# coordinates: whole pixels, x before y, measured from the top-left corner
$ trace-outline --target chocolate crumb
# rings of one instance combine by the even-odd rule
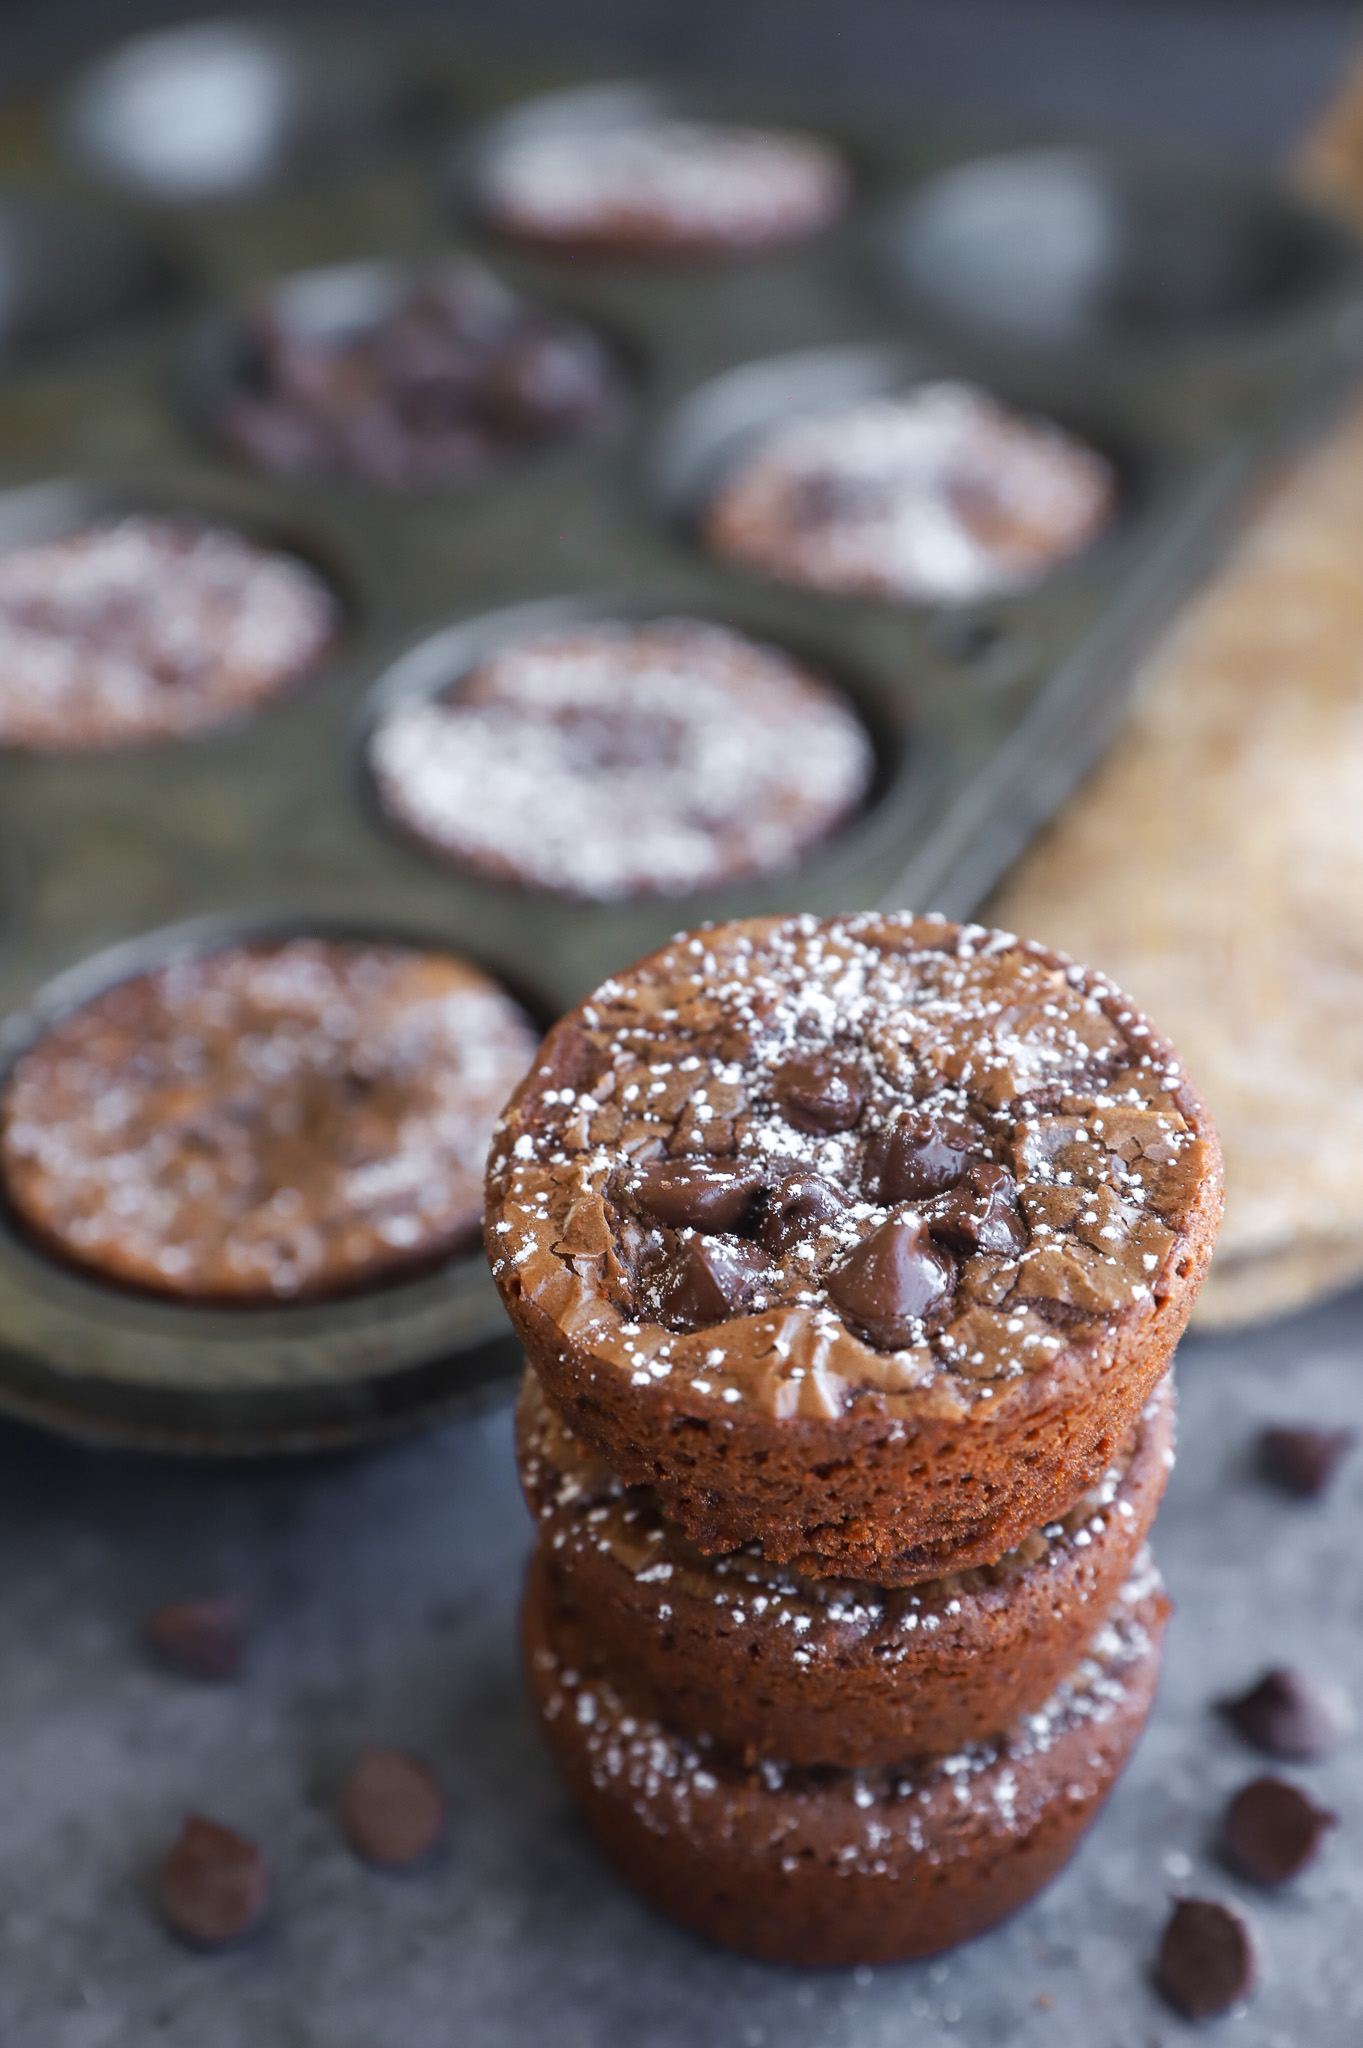
[[[415,1758],[403,1753],[370,1746],[362,1752],[345,1785],[341,1808],[342,1824],[351,1846],[364,1860],[385,1868],[399,1868],[418,1862],[433,1852],[443,1836],[447,1820],[443,1790],[429,1770]]]
[[[268,1865],[262,1850],[245,1836],[194,1813],[188,1817],[161,1869],[158,1886],[159,1905],[170,1928],[190,1945],[217,1949],[251,1934],[263,1916],[269,1891]]]
[[[1224,1821],[1223,1848],[1227,1860],[1236,1871],[1257,1884],[1278,1885],[1296,1876],[1314,1861],[1325,1833],[1338,1824],[1338,1816],[1316,1805],[1302,1789],[1279,1779],[1266,1775],[1247,1784],[1231,1802]]]
[[[170,1604],[154,1611],[143,1624],[144,1640],[157,1659],[182,1672],[213,1680],[233,1678],[240,1670],[249,1638],[252,1616],[250,1602],[238,1593],[221,1593]]]
[[[1188,1898],[1178,1900],[1163,1935],[1156,1968],[1159,1990],[1174,2008],[1191,2020],[1220,2017],[1249,1996],[1256,1981],[1256,1958],[1248,1927],[1241,1917],[1217,1901]]]
[[[1270,1755],[1300,1761],[1316,1759],[1334,1748],[1343,1732],[1340,1713],[1327,1695],[1299,1673],[1287,1668],[1271,1670],[1244,1695],[1218,1702],[1220,1711],[1228,1718],[1246,1742]]]
[[[1357,1432],[1349,1428],[1334,1431],[1292,1426],[1265,1427],[1260,1438],[1260,1465],[1266,1477],[1284,1490],[1306,1498],[1318,1497],[1328,1488],[1344,1460],[1357,1441]]]

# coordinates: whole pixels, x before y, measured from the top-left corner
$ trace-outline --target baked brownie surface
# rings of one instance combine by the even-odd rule
[[[498,1109],[534,1051],[534,1033],[519,1009],[496,985],[459,957],[398,947],[298,939],[187,958],[113,986],[52,1026],[17,1063],[0,1099],[0,1171],[12,1211],[42,1243],[108,1278],[181,1296],[246,1301],[324,1294],[370,1282],[466,1246],[477,1234],[487,1144]]]
[[[195,733],[241,715],[290,686],[317,663],[339,630],[338,604],[320,577],[300,560],[255,546],[238,533],[174,518],[130,516],[0,553],[0,745],[52,750],[98,748]]]
[[[490,154],[479,179],[480,208],[491,226],[515,238],[609,253],[714,254],[760,249],[807,237],[828,225],[845,206],[850,182],[841,157],[827,144],[811,136],[712,123],[661,119],[654,122],[549,130],[508,137]]]
[[[864,797],[875,765],[868,736],[847,701],[780,652],[699,620],[665,619],[641,625],[614,622],[576,627],[510,644],[483,661],[445,697],[400,705],[376,728],[369,751],[381,798],[390,816],[425,843],[492,878],[603,900],[648,893],[677,893],[787,866],[841,823]]]
[[[752,1758],[771,1754],[804,1766],[877,1767],[953,1750],[988,1739],[1045,1700],[1078,1659],[1098,1623],[1119,1598],[1156,1513],[1172,1460],[1173,1392],[1166,1378],[1100,1484],[998,1562],[893,1591],[840,1578],[813,1579],[765,1561],[753,1546],[708,1561],[662,1514],[649,1489],[627,1489],[570,1435],[527,1373],[517,1419],[520,1470],[550,1579],[564,1605],[590,1617],[592,1633],[613,1672],[646,1691],[672,1727]]]
[[[219,418],[222,434],[257,465],[276,474],[348,473],[388,486],[413,486],[477,473],[508,454],[591,430],[616,408],[623,394],[623,373],[611,349],[584,323],[537,307],[515,295],[478,264],[463,260],[415,277],[384,311],[333,328],[308,318],[307,277],[278,286],[247,313],[250,367]]]
[[[486,1238],[494,1273],[534,1368],[568,1426],[629,1484],[655,1487],[664,1512],[707,1551],[758,1542],[769,1559],[889,1585],[995,1561],[1100,1481],[1166,1368],[1209,1259],[1221,1205],[1221,1161],[1209,1117],[1168,1046],[1107,981],[1013,935],[902,914],[868,912],[839,919],[747,919],[685,935],[605,984],[554,1028],[505,1115],[490,1156]]]
[[[766,431],[721,484],[702,519],[703,539],[714,554],[778,580],[839,592],[927,602],[976,600],[1024,588],[1085,547],[1109,520],[1115,504],[1115,478],[1106,459],[1056,426],[1009,412],[980,389],[939,381],[903,393],[792,418]]]
[[[717,1942],[775,1962],[829,1966],[884,1962],[926,1955],[977,1935],[1025,1902],[1058,1871],[1113,1786],[1145,1722],[1158,1678],[1159,1645],[1169,1607],[1153,1574],[1145,1570],[1043,1707],[1019,1720],[1002,1739],[908,1771],[800,1771],[769,1759],[749,1769],[708,1742],[674,1734],[608,1666],[583,1620],[555,1602],[537,1552],[522,1617],[528,1679],[548,1744],[600,1845],[628,1880],[661,1910]]]

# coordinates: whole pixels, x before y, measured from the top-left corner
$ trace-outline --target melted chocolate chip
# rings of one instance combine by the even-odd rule
[[[1219,1702],[1221,1710],[1248,1743],[1270,1755],[1306,1762],[1324,1755],[1336,1746],[1341,1734],[1340,1718],[1329,1699],[1307,1679],[1291,1669],[1277,1669],[1267,1672],[1260,1682],[1240,1697]]]
[[[347,1839],[361,1857],[384,1868],[400,1868],[431,1855],[444,1834],[446,1822],[445,1798],[440,1786],[429,1770],[412,1756],[371,1746],[360,1755],[347,1781],[342,1799],[341,1816]]]
[[[1257,1884],[1276,1885],[1295,1877],[1315,1859],[1325,1832],[1338,1824],[1338,1816],[1317,1806],[1299,1787],[1268,1775],[1250,1782],[1231,1801],[1222,1830],[1225,1857],[1236,1871]]]
[[[920,1216],[911,1211],[893,1216],[864,1239],[825,1282],[830,1299],[876,1348],[898,1350],[916,1341],[921,1334],[920,1320],[950,1293],[955,1271],[951,1259],[934,1245]]]
[[[268,1896],[269,1880],[267,1861],[257,1845],[236,1832],[197,1815],[190,1815],[162,1867],[158,1885],[158,1898],[163,1914],[174,1932],[195,1946],[210,1948],[225,1946],[248,1935],[262,1918]]]
[[[650,1163],[635,1169],[623,1184],[624,1197],[638,1212],[670,1228],[690,1227],[712,1231],[732,1231],[742,1228],[751,1215],[763,1178],[760,1167],[744,1163],[733,1164],[703,1160],[685,1160]]]
[[[649,1276],[648,1290],[656,1302],[658,1318],[674,1329],[692,1329],[727,1320],[745,1307],[770,1269],[765,1253],[746,1243],[692,1235],[682,1238],[674,1249]]]
[[[144,1640],[158,1659],[178,1669],[203,1678],[222,1680],[235,1676],[243,1660],[251,1623],[250,1603],[240,1594],[226,1593],[174,1603],[152,1612],[143,1625]]]
[[[857,1066],[828,1053],[817,1053],[786,1061],[773,1075],[773,1089],[778,1107],[786,1121],[797,1129],[810,1134],[828,1134],[846,1130],[856,1123],[865,1102],[865,1085]]]
[[[1006,1168],[987,1161],[969,1166],[961,1182],[936,1201],[928,1212],[928,1225],[933,1238],[964,1257],[976,1252],[1007,1255],[1022,1250],[1027,1240],[1027,1231],[1016,1204],[1016,1183]]]
[[[958,1181],[970,1163],[981,1156],[977,1137],[959,1122],[911,1110],[877,1133],[868,1144],[863,1169],[863,1184],[868,1197],[887,1206],[939,1195]]]
[[[1171,2005],[1188,2018],[1200,2020],[1221,2016],[1248,1997],[1256,1981],[1256,1960],[1249,1929],[1241,1917],[1217,1901],[1182,1898],[1177,1901],[1161,1942],[1156,1974],[1160,1990]]]
[[[1283,1489],[1304,1497],[1316,1497],[1326,1490],[1339,1467],[1358,1439],[1353,1429],[1329,1431],[1305,1427],[1270,1427],[1263,1431],[1260,1441],[1262,1466],[1267,1476]]]
[[[796,1174],[789,1177],[769,1193],[758,1235],[763,1248],[778,1257],[795,1245],[816,1235],[823,1224],[838,1222],[850,1205],[850,1198],[833,1183],[816,1174]]]

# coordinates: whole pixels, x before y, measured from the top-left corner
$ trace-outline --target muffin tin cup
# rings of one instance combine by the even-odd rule
[[[1102,321],[1034,322],[1025,335],[998,314],[981,323],[924,299],[903,271],[903,219],[950,179],[1014,146],[782,96],[659,82],[667,109],[810,127],[838,142],[853,168],[854,200],[840,222],[803,245],[677,265],[579,262],[475,229],[465,203],[468,172],[503,114],[521,108],[549,82],[455,55],[429,74],[450,105],[466,110],[440,151],[443,172],[418,151],[378,182],[314,180],[194,213],[218,304],[54,377],[0,381],[0,543],[106,508],[180,507],[294,550],[320,567],[343,596],[347,627],[334,654],[251,718],[182,742],[62,756],[0,754],[0,1016],[9,1058],[56,1007],[162,956],[168,948],[272,931],[332,931],[420,942],[468,954],[548,1020],[681,926],[753,911],[835,912],[880,903],[967,915],[1086,769],[1128,702],[1132,677],[1151,638],[1224,546],[1264,466],[1347,390],[1363,354],[1363,263],[1331,222],[1239,171],[1246,203],[1302,239],[1267,308],[1233,289],[1213,309],[1190,308],[1157,334]],[[364,758],[374,716],[405,696],[456,683],[473,660],[521,633],[604,617],[690,615],[768,642],[838,684],[870,730],[879,766],[862,811],[790,870],[690,896],[651,896],[608,905],[486,883],[405,835],[383,817]],[[606,433],[522,453],[476,477],[387,492],[358,478],[254,476],[204,430],[223,389],[241,304],[275,280],[347,263],[394,266],[452,252],[457,238],[515,288],[579,317],[616,342],[635,371],[630,400]],[[355,1440],[484,1396],[516,1357],[478,1256],[337,1303],[201,1310],[135,1297],[47,1259],[10,1226],[0,1232],[0,1407],[81,1434],[195,1452],[299,1448]],[[1096,544],[1030,590],[958,607],[896,604],[768,583],[708,557],[696,537],[705,493],[765,420],[927,377],[974,376],[1010,403],[1081,433],[1113,460],[1122,494],[1117,516]],[[55,152],[64,130],[49,107],[47,153],[32,150],[34,187],[70,188]],[[1121,181],[1122,152],[1081,152]],[[14,121],[16,138],[45,132],[29,111]]]

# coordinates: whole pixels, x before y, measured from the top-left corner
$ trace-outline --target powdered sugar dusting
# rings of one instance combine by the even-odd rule
[[[647,893],[682,894],[734,877],[783,869],[854,810],[869,785],[874,759],[866,732],[846,702],[779,653],[719,628],[681,619],[571,629],[505,647],[480,665],[446,698],[399,706],[376,729],[369,752],[384,804],[396,819],[442,852],[493,875],[600,901]]]

